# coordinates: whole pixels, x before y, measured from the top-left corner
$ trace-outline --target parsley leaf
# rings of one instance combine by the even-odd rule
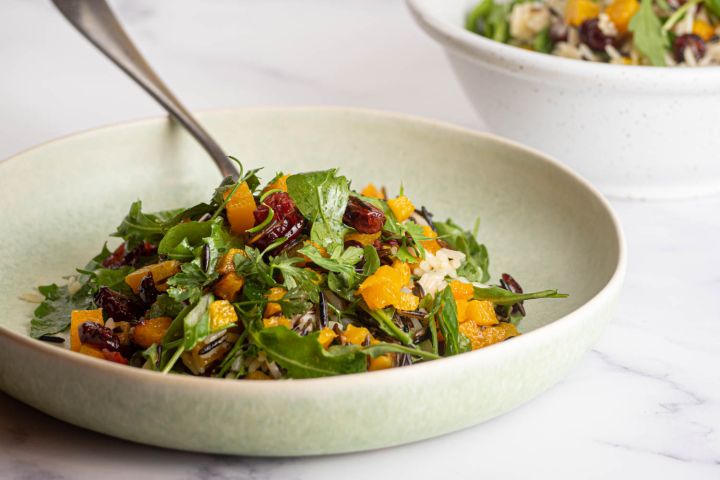
[[[667,34],[663,31],[661,22],[653,10],[652,0],[642,0],[640,8],[630,21],[628,29],[633,33],[634,43],[638,50],[646,56],[654,66],[666,66],[665,58],[666,50],[669,46],[669,40]]]

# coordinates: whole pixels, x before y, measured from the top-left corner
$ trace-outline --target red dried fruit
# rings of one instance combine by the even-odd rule
[[[132,266],[136,266],[142,258],[154,256],[157,252],[157,247],[154,245],[147,242],[143,242],[132,250],[128,251],[125,243],[121,244],[115,251],[102,262],[103,267],[113,269],[128,265]]]
[[[102,353],[106,360],[121,364],[126,365],[128,364],[128,360],[119,352],[115,351],[110,351],[107,349],[102,349]]]
[[[586,20],[579,26],[579,34],[581,42],[587,45],[591,49],[595,51],[605,51],[606,46],[612,43],[612,37],[606,36],[599,27],[599,21],[596,17],[592,19]]]
[[[110,351],[117,351],[120,346],[118,338],[113,334],[112,330],[108,328],[93,322],[83,322],[78,328],[79,337],[81,344],[85,344],[97,347],[101,349],[106,349]]]
[[[126,296],[107,287],[100,287],[94,298],[96,305],[103,310],[106,317],[114,319],[116,321],[127,321],[132,323],[136,322],[138,318],[141,314],[140,309],[131,299]]]
[[[292,244],[295,239],[300,236],[305,225],[306,221],[289,195],[284,192],[276,192],[265,199],[263,203],[258,206],[254,213],[256,226],[260,224],[268,217],[270,207],[274,212],[274,216],[270,224],[263,229],[253,240],[254,245],[259,249],[263,250],[273,242],[279,238],[286,237],[288,240],[274,251],[276,253],[283,250],[284,247]]]
[[[138,290],[138,295],[143,303],[147,306],[151,305],[155,302],[157,298],[158,292],[155,286],[154,279],[150,271],[141,281]]]
[[[359,232],[365,234],[374,234],[382,230],[385,220],[385,215],[381,210],[367,202],[350,195],[346,209],[343,216],[343,223],[353,228]]]
[[[686,48],[689,48],[697,61],[705,55],[706,49],[705,43],[700,36],[693,34],[685,34],[677,37],[673,43],[673,54],[674,58],[677,62],[681,62],[685,60],[684,53]]]

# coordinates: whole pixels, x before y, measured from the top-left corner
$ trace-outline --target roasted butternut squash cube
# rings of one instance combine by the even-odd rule
[[[235,191],[225,206],[232,233],[239,235],[244,233],[249,229],[253,227],[255,222],[254,213],[257,207],[253,195],[248,186],[247,182],[243,182]],[[228,190],[224,195],[225,200],[231,194],[232,190]]]
[[[141,283],[148,273],[152,275],[154,283],[157,286],[180,271],[180,262],[176,260],[170,260],[143,267],[132,272],[125,277],[126,284],[131,287],[134,292],[137,293]]]
[[[168,317],[157,317],[155,318],[147,319],[135,326],[132,333],[132,341],[136,344],[144,348],[147,348],[154,344],[160,344],[164,336],[172,323],[172,318]]]

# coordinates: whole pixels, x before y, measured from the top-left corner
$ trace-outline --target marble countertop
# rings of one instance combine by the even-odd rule
[[[538,399],[502,417],[455,434],[410,445],[366,453],[299,459],[259,459],[193,454],[142,446],[93,433],[59,422],[0,393],[0,479],[323,479],[384,477],[407,478],[584,478],[720,479],[720,289],[720,198],[671,202],[612,202],[625,226],[629,250],[629,271],[618,314],[594,349],[567,378]],[[411,113],[482,129],[458,87],[439,49],[414,26],[400,0],[276,0],[154,1],[126,0],[111,2],[150,61],[191,109],[268,105],[349,105]],[[0,80],[0,159],[54,137],[104,124],[161,113],[158,107],[65,23],[47,1],[1,0],[0,56],[4,65]]]

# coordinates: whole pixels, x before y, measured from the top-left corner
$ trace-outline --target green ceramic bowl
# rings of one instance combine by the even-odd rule
[[[18,299],[39,284],[57,281],[95,253],[135,199],[141,198],[150,210],[177,207],[206,199],[221,178],[212,163],[180,127],[164,118],[107,127],[53,141],[0,163],[0,223],[3,233],[0,248],[0,387],[13,397],[64,421],[109,435],[158,446],[205,452],[257,455],[306,455],[356,451],[401,444],[450,432],[490,419],[532,399],[562,378],[594,342],[611,314],[626,271],[622,229],[606,201],[585,181],[555,161],[539,153],[495,137],[439,123],[397,115],[346,109],[309,108],[223,111],[200,116],[227,151],[249,166],[265,165],[266,180],[277,171],[302,171],[338,166],[358,187],[371,180],[395,190],[402,184],[415,205],[425,205],[441,219],[450,216],[468,227],[478,215],[482,220],[480,237],[490,250],[493,278],[510,271],[527,289],[557,288],[572,295],[567,299],[535,301],[527,305],[528,314],[518,338],[474,352],[404,368],[330,378],[273,382],[232,381],[161,374],[101,361],[29,338],[26,330],[34,306]]]

